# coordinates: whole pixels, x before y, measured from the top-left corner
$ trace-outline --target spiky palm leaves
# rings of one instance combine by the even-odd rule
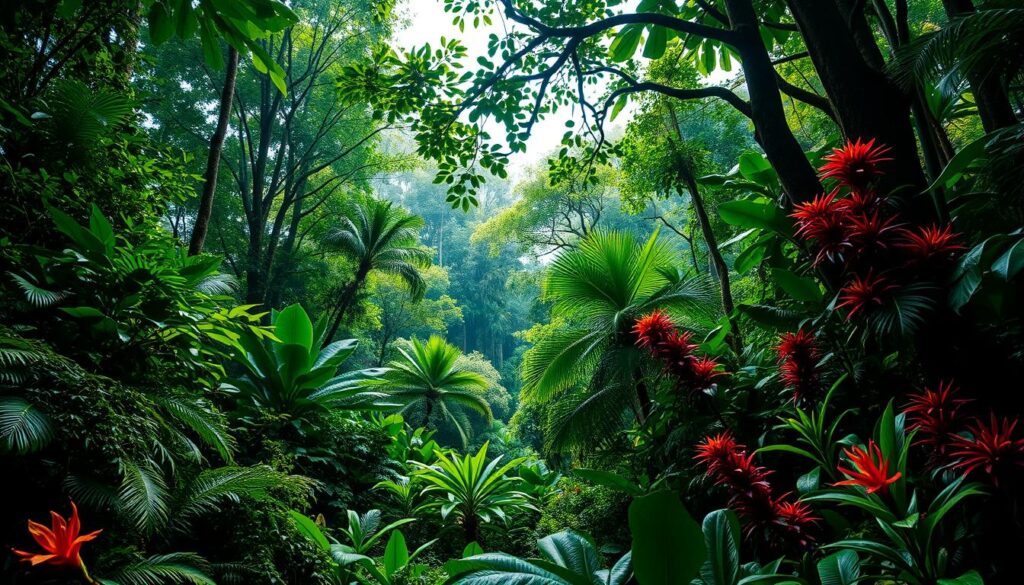
[[[341,220],[339,227],[330,234],[325,242],[327,247],[349,259],[355,267],[355,272],[351,281],[340,289],[331,324],[325,343],[330,341],[364,285],[368,274],[374,270],[396,276],[405,283],[414,299],[421,299],[427,288],[419,269],[429,264],[431,256],[429,252],[417,244],[418,232],[423,226],[423,220],[388,201],[373,199],[364,199],[356,204]]]
[[[488,387],[488,382],[477,373],[461,369],[457,364],[461,351],[438,336],[432,336],[425,344],[413,338],[411,351],[400,350],[403,358],[390,363],[388,370],[380,380],[367,381],[367,387],[380,387],[395,401],[403,404],[402,413],[424,425],[435,424],[438,420],[447,422],[458,434],[464,446],[468,441],[469,428],[463,411],[468,410],[482,414],[490,424],[492,417],[491,409],[481,392]]]
[[[556,409],[549,418],[546,436],[547,448],[553,451],[563,451],[598,445],[608,441],[633,420],[643,417],[650,405],[638,378],[643,358],[630,331],[637,318],[656,309],[662,309],[688,323],[707,321],[713,311],[714,297],[711,287],[701,280],[678,277],[673,269],[674,257],[668,248],[657,240],[657,232],[645,243],[638,242],[627,232],[594,232],[580,242],[579,247],[560,255],[550,267],[543,290],[546,299],[552,301],[552,323],[523,358],[524,399],[551,404]]]

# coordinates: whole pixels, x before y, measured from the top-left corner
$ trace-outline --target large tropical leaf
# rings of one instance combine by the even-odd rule
[[[54,438],[55,432],[52,421],[47,414],[29,402],[17,397],[3,395],[0,399],[0,450],[20,454],[26,454],[43,448]]]

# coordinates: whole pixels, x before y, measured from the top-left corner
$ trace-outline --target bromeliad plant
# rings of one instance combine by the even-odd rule
[[[982,484],[968,482],[963,474],[938,487],[938,492],[928,500],[926,489],[911,486],[907,468],[908,454],[914,435],[905,431],[905,414],[896,414],[890,402],[877,424],[873,438],[865,445],[857,445],[844,450],[845,461],[835,464],[836,472],[846,478],[804,499],[809,502],[831,502],[860,509],[873,517],[887,542],[863,538],[843,540],[826,545],[826,549],[852,550],[864,555],[880,574],[914,585],[930,585],[950,576],[951,564],[966,536],[962,531],[965,527],[950,522],[950,515],[965,499],[985,494]]]
[[[426,570],[426,566],[412,563],[438,539],[432,539],[410,553],[404,536],[397,526],[414,520],[408,519],[390,524],[376,531],[370,530],[370,525],[379,522],[379,512],[375,520],[370,516],[373,510],[362,517],[350,510],[349,517],[349,527],[345,532],[353,544],[358,540],[352,538],[353,527],[360,531],[358,539],[362,546],[356,547],[343,544],[325,534],[318,523],[294,510],[290,512],[297,531],[331,558],[333,571],[329,576],[334,585],[351,585],[354,581],[366,585],[397,585],[419,577]],[[370,549],[375,542],[385,534],[389,535],[382,557],[376,558],[369,556]],[[358,547],[363,552],[355,552]],[[368,532],[374,532],[371,537]]]
[[[337,374],[341,365],[357,348],[357,340],[337,340],[321,348],[326,328],[324,319],[314,324],[301,306],[296,304],[271,314],[274,337],[244,333],[239,340],[240,348],[234,356],[236,362],[245,368],[245,373],[224,386],[226,390],[237,392],[242,407],[259,410],[266,410],[300,420],[315,412],[334,409],[351,410],[385,409],[392,406],[383,400],[383,393],[369,391],[364,385],[384,372],[380,369],[366,369]]]
[[[463,455],[453,452],[438,452],[436,461],[430,465],[417,462],[411,462],[417,469],[411,475],[427,484],[424,493],[434,497],[426,506],[440,510],[441,519],[461,524],[466,543],[481,542],[481,525],[491,523],[496,519],[505,520],[508,513],[516,509],[536,509],[521,486],[522,481],[519,477],[505,475],[524,462],[525,458],[514,459],[501,466],[501,456],[487,461],[488,442],[476,454]]]

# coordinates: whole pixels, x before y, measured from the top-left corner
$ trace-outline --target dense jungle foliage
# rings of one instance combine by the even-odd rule
[[[1015,0],[10,0],[0,12],[0,457],[6,496],[0,510],[0,581],[13,584],[590,585],[1009,585],[1024,582],[1024,387],[1024,8]]]

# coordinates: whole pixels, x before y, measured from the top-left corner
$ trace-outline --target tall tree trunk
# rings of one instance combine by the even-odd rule
[[[998,76],[969,71],[968,79],[985,131],[989,132],[1016,124],[1017,120],[1007,92],[1003,86]],[[943,0],[943,5],[948,17],[951,19],[972,13],[976,10],[972,0]]]
[[[797,203],[809,200],[823,190],[814,169],[808,161],[801,146],[789,128],[780,94],[775,71],[760,35],[760,23],[750,0],[725,0],[725,5],[730,22],[737,37],[735,47],[740,54],[742,68],[750,97],[751,113],[757,139],[776,172],[791,203]]]
[[[211,137],[206,170],[204,176],[204,183],[196,219],[191,235],[188,255],[193,256],[202,252],[208,231],[214,196],[217,184],[220,161],[228,129],[236,83],[239,55],[235,48],[229,46],[228,57],[224,83],[221,94],[218,119],[215,131]]]
[[[846,20],[835,3],[821,0],[787,0],[805,43],[816,71],[829,98],[844,136],[849,140],[874,140],[891,148],[891,155],[898,163],[886,166],[886,173],[882,178],[882,189],[888,192],[900,187],[910,186],[919,189],[924,187],[926,182],[918,157],[916,140],[910,120],[910,100],[881,72],[871,67],[865,59]]]

